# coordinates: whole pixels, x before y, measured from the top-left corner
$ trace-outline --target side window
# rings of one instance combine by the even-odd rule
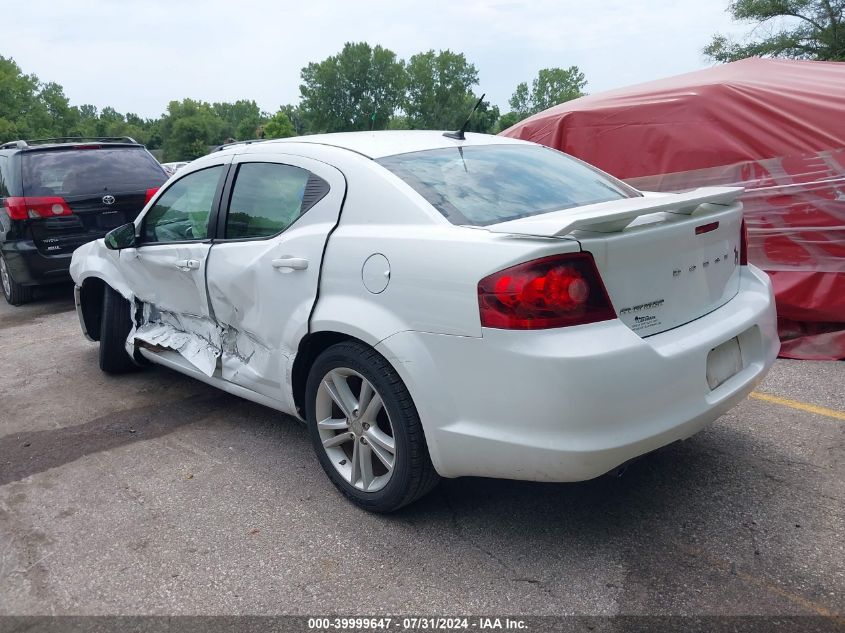
[[[275,235],[285,230],[298,218],[328,193],[329,184],[305,169],[288,165],[269,163],[243,163],[239,167],[230,200],[224,236],[228,239],[263,237]]]
[[[187,175],[168,188],[157,201],[153,207],[146,215],[143,221],[142,236],[144,242],[171,242],[207,239],[208,235],[209,216],[213,207],[215,196],[223,169],[223,165],[212,167]]]

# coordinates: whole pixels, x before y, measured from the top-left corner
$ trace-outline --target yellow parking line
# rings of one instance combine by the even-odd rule
[[[755,391],[750,394],[750,397],[760,400],[827,417],[845,421],[845,412],[839,411],[794,400],[783,398],[765,393]]]

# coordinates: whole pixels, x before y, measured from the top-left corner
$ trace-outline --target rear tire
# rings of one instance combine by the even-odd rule
[[[120,374],[135,371],[139,368],[130,357],[125,348],[126,341],[132,326],[130,302],[109,286],[105,284],[101,320],[99,356],[99,365],[102,371],[113,374]]]
[[[405,384],[387,360],[370,347],[357,342],[350,341],[337,344],[324,351],[315,361],[308,375],[305,400],[307,422],[313,446],[322,467],[336,487],[353,502],[368,511],[385,513],[394,511],[418,499],[435,487],[439,478],[432,464],[418,413]]]
[[[33,287],[21,285],[14,280],[6,261],[5,256],[0,253],[0,286],[2,286],[4,296],[7,302],[15,307],[32,301],[33,297]]]

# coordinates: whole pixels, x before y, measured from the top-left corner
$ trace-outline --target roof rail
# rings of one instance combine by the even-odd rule
[[[27,142],[23,140],[14,141],[3,143],[5,144],[0,145],[0,149],[16,149],[26,147],[28,146]]]
[[[235,146],[240,145],[246,145],[265,141],[270,139],[258,138],[260,139],[253,139],[237,141],[222,144],[217,146],[212,149],[210,153],[212,153]]]
[[[98,137],[96,136],[76,136],[74,137],[55,137],[51,138],[35,139],[24,141],[27,145],[54,143],[65,143],[97,141],[100,142],[120,142],[137,144],[137,141],[131,137],[127,136]]]

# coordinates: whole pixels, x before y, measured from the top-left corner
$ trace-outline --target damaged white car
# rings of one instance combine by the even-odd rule
[[[746,262],[739,188],[708,188],[680,194],[644,194],[565,154],[529,143],[500,137],[415,132],[359,133],[314,136],[233,146],[189,163],[152,198],[136,221],[74,251],[71,269],[83,331],[100,345],[100,365],[106,372],[123,372],[145,363],[159,363],[229,392],[306,420],[320,463],[338,489],[366,509],[388,512],[421,497],[442,477],[479,476],[544,481],[575,481],[599,476],[640,455],[692,435],[746,396],[763,377],[778,353],[773,295],[767,275]]]

